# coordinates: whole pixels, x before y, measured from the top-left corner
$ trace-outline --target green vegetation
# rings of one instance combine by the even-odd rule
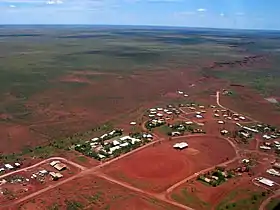
[[[211,205],[208,203],[204,201],[199,198],[193,193],[187,192],[189,191],[185,188],[183,189],[182,189],[180,194],[176,194],[176,193],[171,194],[171,198],[177,202],[187,206],[191,206],[195,208],[199,207],[203,207],[203,209],[211,209]]]
[[[102,202],[102,201],[104,198],[104,193],[102,192],[98,192],[100,191],[97,192],[93,195],[89,197],[88,196],[88,200],[90,201],[90,203],[98,204],[96,203]]]
[[[47,207],[48,210],[59,210],[60,208],[59,209],[59,204],[56,203],[52,204],[52,205]]]
[[[77,159],[78,161],[84,163],[88,162],[87,158],[84,156],[78,156]]]
[[[216,208],[216,210],[223,210],[230,209],[235,210],[243,209],[254,210],[258,209],[259,206],[262,201],[266,196],[267,193],[265,192],[257,192],[249,190],[243,189],[238,189],[240,190],[235,190],[230,193],[220,202]]]
[[[82,143],[91,138],[93,134],[93,133],[102,131],[104,132],[109,131],[112,129],[112,125],[108,123],[105,124],[92,129],[87,132],[81,133],[77,133],[69,137],[63,138],[65,139],[60,139],[54,140],[49,143],[45,145],[37,146],[32,148],[27,146],[19,153],[4,154],[0,154],[0,161],[9,162],[13,162],[21,160],[26,156],[30,157],[43,158],[47,158],[64,150],[70,150],[71,147],[75,144]]]
[[[65,201],[66,207],[66,209],[69,210],[75,210],[82,209],[83,207],[83,205],[79,202],[71,200],[67,200]]]
[[[225,169],[221,167],[217,167],[214,171],[206,173],[206,174],[198,176],[197,180],[205,183],[210,186],[215,187],[220,185],[225,182],[229,179],[235,176],[234,172],[229,170],[230,171],[225,171]]]
[[[276,207],[280,205],[280,203],[279,198],[275,198],[273,199],[269,202],[265,208],[267,210],[276,210],[277,208]]]

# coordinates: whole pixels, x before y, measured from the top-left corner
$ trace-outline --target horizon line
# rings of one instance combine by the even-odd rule
[[[25,24],[15,23],[10,24],[0,23],[0,27],[5,26],[87,26],[114,27],[128,27],[132,28],[133,27],[138,28],[136,27],[143,28],[167,28],[188,29],[186,28],[193,29],[200,29],[219,30],[235,30],[254,31],[275,31],[280,32],[280,29],[271,29],[253,28],[231,28],[217,27],[213,27],[193,26],[180,26],[160,25],[141,25],[137,24],[133,25],[123,24],[125,25],[115,24],[80,24],[62,23],[48,24],[44,23],[36,24],[29,23],[31,24]]]

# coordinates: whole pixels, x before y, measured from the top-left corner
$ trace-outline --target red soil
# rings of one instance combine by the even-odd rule
[[[83,207],[83,209],[89,209],[100,210],[104,209],[125,210],[127,209],[132,210],[141,210],[145,209],[150,210],[162,210],[167,208],[177,210],[178,208],[170,205],[145,196],[140,195],[115,184],[110,183],[100,178],[90,175],[86,176],[77,178],[70,182],[64,184],[54,189],[49,191],[19,205],[15,209],[21,208],[22,209],[41,209],[47,209],[56,204],[61,209],[67,209],[66,200],[79,202]]]
[[[22,125],[4,124],[0,124],[0,137],[1,141],[0,148],[0,152],[7,153],[11,153],[18,150],[22,149],[25,146],[34,146],[40,144],[42,144],[46,138],[44,135],[37,133],[32,130],[27,126]]]
[[[260,188],[259,188],[252,183],[251,182],[252,177],[249,176],[245,173],[240,177],[229,179],[227,182],[220,185],[216,187],[212,187],[204,184],[198,181],[194,180],[184,184],[174,190],[170,195],[174,194],[181,195],[183,189],[185,189],[194,196],[198,198],[201,202],[201,203],[197,202],[188,203],[190,204],[188,205],[196,209],[209,209],[203,205],[202,206],[202,201],[208,203],[208,207],[211,206],[212,208],[210,209],[215,209],[216,206],[232,192],[234,191],[241,192],[245,190],[248,192],[242,194],[247,196],[254,195],[247,193],[250,191],[255,192],[259,192],[266,191]],[[239,196],[243,195],[238,195],[235,199],[243,199]],[[233,200],[229,200],[229,202],[231,201]]]
[[[104,172],[111,176],[140,188],[155,192],[161,192],[177,182],[201,170],[220,163],[224,162],[227,158],[231,158],[235,156],[235,153],[233,149],[226,140],[216,137],[203,136],[205,137],[196,137],[182,138],[179,140],[166,141],[138,152],[128,157],[126,157],[117,162],[116,162],[105,168]],[[189,148],[181,151],[177,151],[171,147],[177,142],[180,142],[185,141],[189,143]]]
[[[144,71],[138,74],[126,75],[119,76],[115,74],[100,74],[94,71],[94,74],[85,72],[76,72],[65,75],[64,79],[66,78],[77,81],[77,78],[90,80],[90,84],[82,85],[77,85],[70,83],[61,83],[60,79],[55,80],[50,82],[49,88],[39,94],[31,96],[24,105],[31,112],[27,117],[17,121],[16,117],[11,112],[13,119],[12,126],[20,125],[25,127],[27,134],[20,135],[20,138],[15,137],[9,140],[12,144],[8,146],[5,142],[0,145],[0,151],[7,152],[18,151],[29,142],[37,145],[50,139],[55,139],[70,135],[77,132],[83,132],[93,128],[105,122],[125,115],[130,112],[147,104],[156,103],[159,101],[166,101],[165,94],[169,92],[175,92],[179,89],[189,90],[189,84],[184,81],[195,81],[196,74],[188,69],[178,71],[160,71],[148,72]],[[0,134],[1,141],[8,141],[7,133],[10,128],[1,122],[1,130],[5,130],[5,134]],[[38,135],[32,136],[28,130],[30,128],[37,133],[46,135],[49,138],[41,137],[38,141]],[[182,78],[181,71],[188,72]],[[96,80],[95,76],[99,77]]]
[[[231,90],[235,92],[236,96],[221,96],[220,101],[221,104],[238,112],[243,113],[248,116],[250,116],[257,120],[270,124],[278,126],[280,126],[280,113],[275,104],[273,104],[264,99],[264,97],[259,94],[255,91],[251,89],[244,87],[231,87]]]

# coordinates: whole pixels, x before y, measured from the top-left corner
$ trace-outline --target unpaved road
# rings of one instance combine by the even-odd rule
[[[20,203],[39,195],[45,192],[55,188],[59,186],[75,179],[76,178],[91,174],[99,169],[116,161],[117,161],[122,158],[126,157],[130,155],[154,144],[160,141],[161,140],[156,140],[134,150],[130,152],[120,156],[102,164],[89,169],[85,169],[80,172],[80,173],[75,175],[71,177],[58,182],[45,188],[26,196],[15,201],[9,204],[5,205],[5,207],[12,206]],[[65,159],[63,158],[58,157],[54,157],[45,160],[32,166],[16,171],[13,173],[17,173],[20,171],[24,171],[40,165],[41,164],[47,162],[51,160],[57,160],[59,159],[65,161]],[[7,174],[4,176],[10,175],[12,174]]]
[[[82,170],[82,171],[87,169],[87,168],[80,165],[76,163],[61,157],[53,157],[46,159],[31,166],[20,169],[0,176],[0,179],[4,178],[11,175],[24,171],[27,171],[33,168],[37,167],[41,165],[49,162],[55,160],[59,160],[74,166]]]

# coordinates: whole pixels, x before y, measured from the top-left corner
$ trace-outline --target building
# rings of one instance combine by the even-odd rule
[[[53,180],[57,180],[63,177],[64,176],[60,173],[56,172],[51,172],[49,173],[50,175],[53,179]]]
[[[271,150],[271,147],[265,146],[261,146],[258,148],[265,150]]]
[[[175,143],[177,144],[173,145],[173,148],[182,150],[183,149],[187,148],[188,146],[189,145],[185,142],[180,142],[182,143]]]
[[[248,159],[244,159],[243,158],[242,163],[249,163],[251,161]]]
[[[269,170],[265,171],[271,175],[276,176],[280,176],[280,172],[274,169],[267,169]]]
[[[277,163],[277,162],[273,164],[273,168],[280,169],[280,163]]]
[[[257,178],[257,180],[261,183],[270,187],[274,186],[274,182],[271,180],[261,177]]]
[[[56,163],[58,164],[54,165],[54,168],[58,170],[59,171],[65,170],[67,167],[65,164],[61,163]]]
[[[226,130],[222,130],[221,133],[223,135],[225,135],[229,133],[230,132]]]
[[[119,141],[115,140],[112,142],[114,146],[119,145],[121,143]]]
[[[16,166],[14,167],[18,168],[22,165],[21,164],[17,162],[13,164]]]
[[[53,167],[57,164],[61,162],[59,161],[55,160],[57,161],[53,161],[49,164]]]
[[[90,140],[92,141],[98,141],[100,139],[96,137],[92,139]]]
[[[171,136],[180,136],[182,134],[178,131],[173,131],[175,132],[171,132]]]
[[[14,168],[12,165],[8,164],[4,164],[5,168],[7,168],[9,170],[15,169]]]
[[[203,116],[198,114],[197,113],[196,118],[200,119],[204,117]]]

